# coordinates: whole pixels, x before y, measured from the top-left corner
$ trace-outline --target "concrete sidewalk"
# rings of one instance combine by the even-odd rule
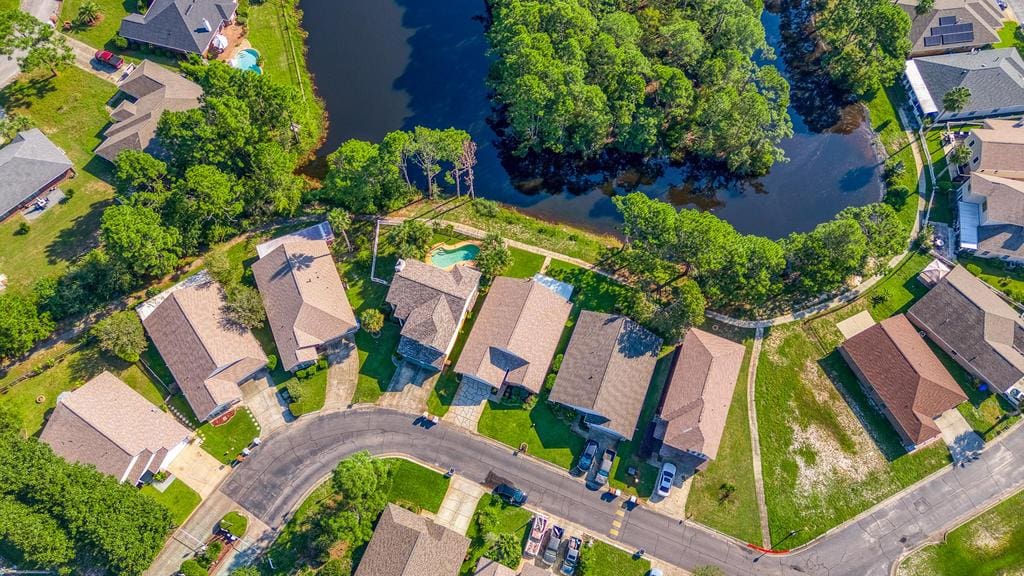
[[[487,493],[483,487],[459,475],[454,475],[451,480],[447,493],[435,518],[435,522],[465,536],[480,498]]]

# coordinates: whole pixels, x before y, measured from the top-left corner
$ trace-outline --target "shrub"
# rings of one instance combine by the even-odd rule
[[[268,355],[267,366],[268,370],[272,371],[276,369],[278,365],[278,359],[276,355],[272,354]]]
[[[122,311],[111,315],[96,324],[91,330],[91,334],[96,337],[102,350],[130,363],[137,362],[148,345],[142,324],[137,314],[133,311]]]
[[[898,210],[905,206],[911,194],[910,190],[905,186],[898,185],[888,187],[887,191],[884,198],[884,202],[889,205]]]
[[[112,46],[117,50],[126,50],[128,47],[128,40],[120,35],[115,35],[111,41]]]
[[[352,571],[351,559],[347,558],[340,559],[336,558],[330,560],[319,569],[318,574],[321,576],[348,576]]]
[[[184,576],[208,576],[208,572],[207,568],[203,567],[201,563],[195,559],[189,559],[182,563],[179,569],[180,573]]]
[[[384,319],[383,314],[378,310],[374,308],[369,308],[360,313],[360,322],[364,330],[372,334],[378,334],[383,327]]]
[[[63,192],[65,197],[62,201],[62,203],[69,201],[74,197],[75,193],[75,189],[71,188],[69,188]]]
[[[560,369],[561,364],[563,361],[564,355],[560,353],[555,356],[552,362],[551,369],[552,371],[557,373]]]
[[[291,399],[291,403],[298,403],[302,400],[303,394],[301,388],[294,386],[288,386],[287,389],[289,395]]]
[[[978,276],[983,272],[979,265],[973,263],[969,263],[964,266],[972,275]]]
[[[500,211],[500,205],[495,201],[482,198],[477,198],[473,200],[472,205],[475,211],[480,215],[485,217],[492,218],[498,215]]]
[[[27,222],[21,221],[16,229],[15,234],[20,235],[27,235],[31,228]]]
[[[515,533],[509,532],[498,534],[486,555],[494,561],[509,567],[517,567],[522,557],[522,552],[519,539]]]
[[[884,177],[887,183],[893,183],[903,176],[906,172],[906,165],[901,159],[895,158],[891,158],[885,162],[884,169]]]
[[[327,369],[328,367],[328,363],[326,358],[319,358],[316,364],[318,371]]]

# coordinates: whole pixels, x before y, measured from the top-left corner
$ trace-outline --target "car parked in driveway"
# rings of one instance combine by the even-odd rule
[[[579,556],[582,542],[579,538],[574,536],[569,539],[567,544],[565,557],[560,569],[560,573],[567,576],[571,576],[575,573],[576,567],[579,561]]]
[[[607,449],[604,453],[597,473],[595,477],[595,481],[598,486],[603,486],[607,483],[612,465],[616,454],[612,449]]]
[[[548,517],[539,514],[533,516],[531,529],[529,537],[524,548],[524,556],[528,558],[536,557],[540,552],[544,538],[548,531]]]
[[[663,497],[667,497],[673,485],[676,476],[677,470],[676,466],[670,462],[664,462],[661,468],[659,476],[659,481],[657,489],[657,495]]]
[[[549,532],[548,541],[541,558],[542,562],[548,565],[552,565],[556,562],[559,549],[562,540],[564,536],[564,530],[561,526],[554,525]]]
[[[497,485],[494,492],[497,495],[508,504],[514,506],[521,506],[525,504],[527,500],[527,494],[521,490],[509,484],[502,483]]]
[[[598,450],[598,443],[593,440],[588,440],[578,460],[575,468],[573,472],[577,475],[584,475],[591,467]]]
[[[100,62],[108,65],[118,71],[123,66],[124,62],[123,58],[107,50],[100,50],[95,53],[95,59]]]

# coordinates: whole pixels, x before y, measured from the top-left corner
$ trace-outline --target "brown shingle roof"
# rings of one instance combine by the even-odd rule
[[[70,461],[92,464],[100,471],[122,479],[133,457],[139,456],[138,473],[129,475],[128,481],[136,481],[149,463],[149,456],[156,454],[157,467],[165,454],[190,436],[190,432],[170,415],[162,411],[111,373],[103,372],[74,391],[62,393],[40,437],[60,456]]]
[[[679,348],[660,415],[666,422],[666,430],[663,441],[672,448],[704,454],[710,459],[714,459],[717,454],[745,352],[745,346],[721,337],[694,328],[689,330]]]
[[[516,576],[516,572],[513,570],[487,557],[481,557],[478,562],[475,570],[472,576]]]
[[[583,311],[578,318],[549,400],[593,412],[609,420],[601,425],[627,438],[632,437],[654,370],[662,340],[627,317]]]
[[[864,383],[875,391],[907,438],[918,445],[940,434],[935,418],[968,398],[904,315],[899,315],[887,319],[856,335],[842,344],[844,355],[860,374]]]
[[[447,271],[416,260],[406,260],[401,263],[401,269],[395,274],[385,300],[394,307],[394,316],[403,322],[402,336],[440,351],[446,351],[457,333],[459,319],[463,310],[476,293],[481,276],[479,272],[465,266],[456,266]]]
[[[530,279],[499,277],[494,280],[455,368],[456,372],[469,375],[497,387],[506,382],[523,387],[535,393],[540,391],[572,306],[570,302],[550,289]]]
[[[985,120],[984,128],[972,130],[967,142],[974,149],[977,162],[971,161],[972,170],[1010,178],[1024,178],[1024,125],[1016,120]]]
[[[457,576],[470,542],[468,538],[409,511],[389,503],[378,521],[376,528],[356,571],[354,576]]]
[[[281,244],[252,265],[255,280],[259,289],[284,369],[291,371],[300,364],[316,360],[318,346],[339,339],[357,328],[355,316],[349,304],[340,278],[326,242],[322,240],[298,240]]]
[[[196,415],[202,421],[219,405],[241,400],[238,384],[266,365],[267,357],[259,344],[248,329],[230,321],[224,313],[225,297],[223,289],[214,281],[176,289],[143,320],[143,324]]]

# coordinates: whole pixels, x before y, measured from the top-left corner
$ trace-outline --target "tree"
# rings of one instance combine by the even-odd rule
[[[400,258],[424,259],[433,235],[431,229],[425,224],[418,220],[406,220],[389,232],[387,238],[389,243],[393,246],[395,254]]]
[[[220,250],[215,250],[210,252],[205,256],[204,261],[205,267],[210,276],[224,287],[228,287],[234,285],[237,281],[237,272],[224,251]]]
[[[352,245],[347,233],[352,225],[352,218],[351,213],[339,208],[328,211],[327,219],[334,233],[342,235],[345,241],[348,252],[352,252]]]
[[[176,230],[164,226],[158,214],[149,208],[126,205],[116,205],[105,210],[101,220],[100,235],[106,249],[112,260],[139,279],[160,276],[169,272],[177,265],[180,252],[180,236]]]
[[[413,197],[414,189],[404,176],[402,147],[389,147],[358,140],[349,140],[327,158],[328,170],[320,194],[356,213],[367,214],[377,214],[391,211]],[[385,137],[385,142],[394,144],[396,139],[392,133]],[[404,136],[397,138],[404,141]]]
[[[30,128],[31,124],[27,117],[9,111],[6,116],[0,118],[0,146],[4,146],[12,140],[17,134]]]
[[[151,192],[163,188],[168,174],[167,165],[144,151],[125,149],[118,153],[114,161],[114,177],[118,192],[122,197],[127,198],[140,191]]]
[[[382,330],[384,322],[384,317],[382,313],[375,308],[369,308],[360,313],[360,323],[363,329],[367,331],[368,333],[376,335]]]
[[[28,13],[17,10],[0,11],[0,56],[17,57],[20,68],[24,73],[43,68],[49,69],[54,77],[58,74],[58,70],[73,64],[74,54],[65,37],[59,33],[48,23],[44,23]]]
[[[130,363],[138,362],[141,354],[145,351],[148,345],[142,324],[137,314],[132,311],[121,311],[111,315],[94,325],[91,331],[92,335],[96,338],[102,350]]]
[[[859,224],[852,219],[844,218],[835,220],[818,225],[812,232],[804,234],[792,234],[784,243],[788,262],[793,271],[799,274],[799,281],[802,288],[807,294],[815,294],[832,291],[842,286],[848,277],[862,270],[868,251],[867,241]]]
[[[70,563],[74,556],[74,545],[67,533],[51,516],[37,511],[7,494],[0,494],[0,540],[20,551],[26,561],[44,568],[57,568]]]
[[[512,260],[512,256],[511,252],[505,244],[504,239],[496,233],[489,233],[482,242],[476,258],[476,265],[484,277],[489,280],[503,273],[511,264]]]
[[[915,10],[916,14],[921,15],[928,14],[933,8],[936,0],[919,0],[917,5],[915,6]]]
[[[98,4],[92,0],[88,0],[80,5],[76,17],[77,24],[85,25],[91,25],[102,16],[102,10]]]
[[[266,320],[266,315],[261,297],[258,291],[248,286],[241,284],[236,284],[226,288],[226,300],[225,313],[228,318],[239,325],[252,329],[262,328]]]
[[[965,86],[958,86],[948,91],[943,97],[942,100],[943,107],[945,111],[956,113],[962,111],[970,101],[971,96],[971,92],[969,88]]]
[[[950,159],[956,167],[962,166],[968,163],[971,159],[974,153],[972,149],[964,143],[958,143],[950,153]]]
[[[511,568],[517,568],[522,558],[522,550],[519,537],[515,533],[509,532],[504,532],[493,536],[493,540],[487,552],[487,556],[496,562]]]
[[[25,354],[39,341],[48,336],[54,328],[54,324],[47,313],[40,313],[35,302],[28,298],[12,293],[0,294],[0,358],[12,358]]]
[[[888,0],[829,0],[816,20],[818,35],[827,48],[822,59],[824,67],[838,84],[858,97],[864,97],[889,85],[903,72],[905,61],[909,54],[911,46],[909,35],[911,24],[910,18],[900,6]]]
[[[704,297],[696,283],[689,281],[684,281],[674,288],[674,293],[671,303],[657,311],[653,316],[650,322],[650,327],[669,342],[673,343],[680,340],[688,327],[702,325],[704,320],[705,304]]]
[[[878,260],[887,259],[900,253],[906,245],[908,232],[901,221],[897,212],[888,204],[880,203],[874,203],[859,207],[847,207],[836,216],[837,220],[848,218],[858,223],[867,241],[867,257]]]

